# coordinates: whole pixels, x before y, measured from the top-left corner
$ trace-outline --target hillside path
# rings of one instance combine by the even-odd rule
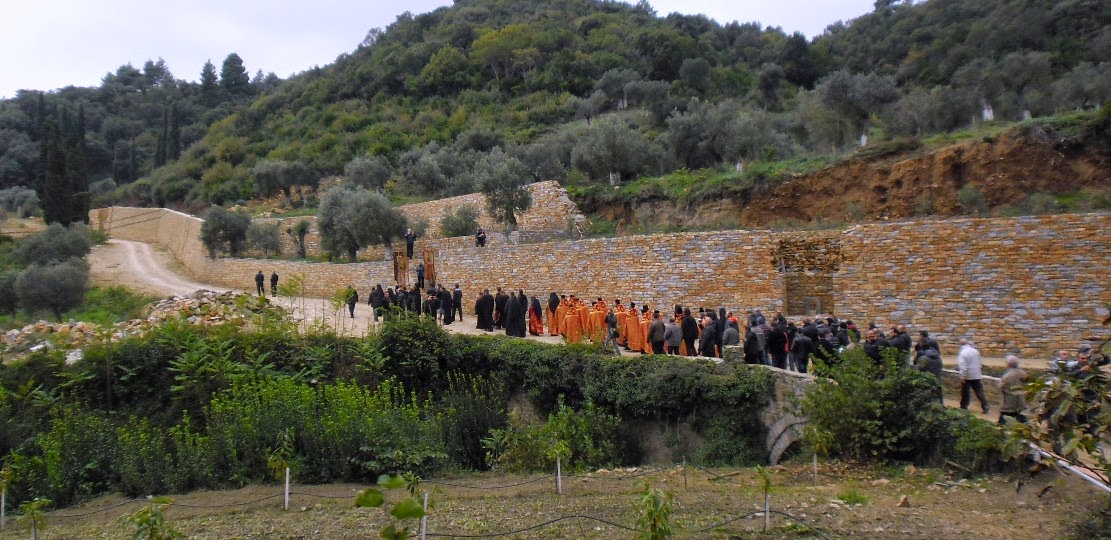
[[[90,265],[91,282],[100,285],[121,285],[140,292],[157,296],[186,296],[199,289],[226,292],[227,288],[196,282],[184,277],[179,264],[172,255],[149,244],[126,240],[110,239],[108,244],[94,247],[87,259]],[[369,307],[366,303],[366,291],[360,291],[361,302],[356,306],[354,319],[350,317],[345,306],[340,310],[334,310],[327,300],[320,298],[306,298],[302,306],[300,299],[273,297],[271,301],[292,311],[295,320],[308,320],[310,324],[320,321],[347,335],[363,335],[375,324]],[[475,319],[470,315],[444,328],[450,332],[478,335],[487,333],[474,327]],[[529,339],[548,343],[562,343],[561,336],[528,336]],[[237,292],[250,293],[255,292],[237,288]]]

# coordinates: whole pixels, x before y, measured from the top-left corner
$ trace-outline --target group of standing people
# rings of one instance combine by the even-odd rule
[[[476,328],[489,332],[503,328],[507,336],[524,337],[528,334],[540,336],[543,332],[543,314],[540,299],[534,296],[530,299],[522,289],[505,291],[499,286],[493,295],[487,288],[477,295],[474,306],[477,321]]]
[[[258,296],[265,296],[265,289],[266,277],[260,269],[255,276],[255,282]],[[277,288],[279,277],[276,271],[271,274],[269,278],[270,291],[272,297],[277,295]]]

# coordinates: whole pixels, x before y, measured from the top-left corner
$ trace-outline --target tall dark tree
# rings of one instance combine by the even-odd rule
[[[778,63],[782,66],[786,80],[797,86],[812,88],[817,79],[818,75],[806,37],[799,32],[795,32],[786,41],[782,49]]]
[[[220,77],[220,85],[230,94],[238,97],[249,96],[251,92],[250,80],[241,58],[237,53],[231,53],[225,59],[222,65]]]
[[[44,215],[44,220],[48,223],[67,223],[68,216],[67,203],[69,196],[66,179],[66,162],[62,138],[56,121],[51,118],[45,121],[42,138],[43,156],[43,177],[38,186],[38,192]]]
[[[215,67],[211,61],[207,60],[204,65],[200,77],[200,88],[202,100],[205,104],[211,105],[218,101],[219,84]]]
[[[67,136],[65,157],[67,190],[69,194],[67,205],[67,216],[62,223],[87,222],[91,196],[88,189],[88,177],[85,110],[83,104],[79,104],[76,121],[70,126]]]

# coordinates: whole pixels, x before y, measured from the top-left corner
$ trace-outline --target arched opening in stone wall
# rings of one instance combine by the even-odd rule
[[[784,277],[783,304],[788,315],[795,316],[803,316],[834,312],[836,295],[833,276],[838,269],[842,260],[841,243],[839,235],[824,233],[801,233],[780,237],[773,252],[774,262],[777,269]]]

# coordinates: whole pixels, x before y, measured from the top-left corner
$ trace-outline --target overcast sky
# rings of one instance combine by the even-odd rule
[[[388,26],[400,12],[422,13],[450,4],[450,0],[176,0],[16,0],[5,3],[0,23],[0,97],[12,97],[18,89],[50,90],[66,86],[98,86],[104,75],[127,63],[139,68],[149,59],[163,58],[176,79],[197,80],[205,60],[211,60],[218,68],[228,53],[238,52],[252,77],[258,69],[284,78],[312,67],[330,64],[342,53],[353,51],[371,28]],[[722,23],[758,21],[765,26],[778,26],[788,33],[800,31],[811,38],[836,21],[847,21],[873,10],[873,0],[651,0],[658,13],[702,13]]]

